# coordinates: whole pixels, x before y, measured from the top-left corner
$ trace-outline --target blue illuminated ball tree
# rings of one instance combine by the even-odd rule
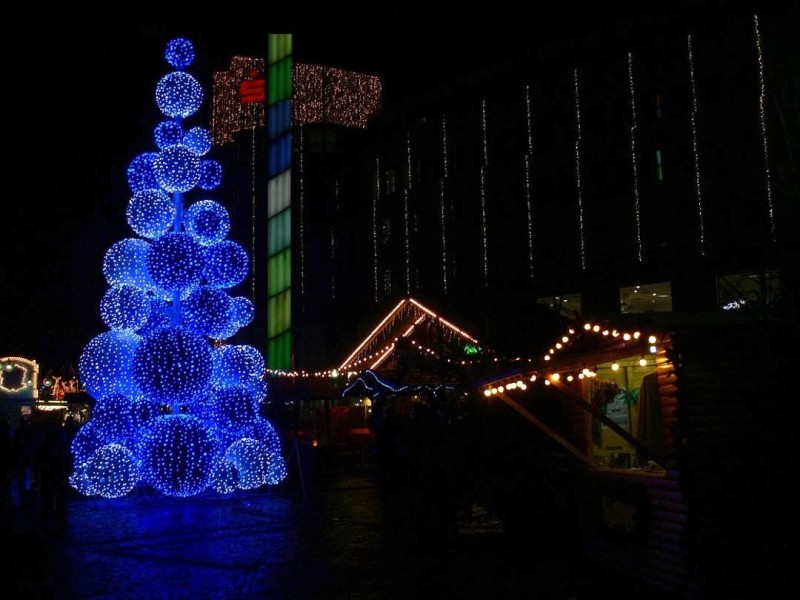
[[[167,44],[165,59],[172,69],[156,85],[156,104],[166,118],[155,125],[153,137],[155,150],[138,154],[129,164],[126,177],[130,192],[126,216],[132,235],[113,244],[104,257],[102,272],[109,287],[100,302],[101,318],[108,329],[88,342],[79,358],[79,371],[87,391],[96,400],[92,418],[79,429],[72,443],[74,470],[69,479],[73,488],[85,495],[118,498],[143,485],[168,496],[186,497],[205,492],[222,494],[281,483],[287,474],[281,442],[272,424],[258,410],[267,395],[264,358],[255,347],[225,342],[253,320],[254,306],[247,297],[229,295],[246,277],[250,259],[241,244],[227,238],[231,222],[226,208],[210,196],[223,180],[221,163],[206,157],[213,147],[210,131],[200,125],[186,128],[184,120],[197,112],[203,101],[202,86],[186,69],[195,61],[192,42],[178,37]]]

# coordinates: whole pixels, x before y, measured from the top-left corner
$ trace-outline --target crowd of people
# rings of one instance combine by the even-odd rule
[[[35,528],[37,534],[48,536],[61,536],[64,532],[66,516],[66,498],[69,488],[68,478],[72,470],[71,442],[79,424],[69,415],[63,420],[58,412],[42,417],[13,420],[6,418],[0,419],[0,453],[3,469],[2,525],[5,533],[25,528]]]

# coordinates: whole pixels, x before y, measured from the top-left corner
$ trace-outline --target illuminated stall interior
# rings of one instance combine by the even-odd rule
[[[497,397],[509,404],[592,468],[642,471],[652,474],[664,473],[667,458],[672,448],[672,428],[675,418],[677,379],[670,357],[671,337],[665,333],[618,327],[603,323],[574,323],[554,341],[535,368],[481,383],[484,397]],[[557,432],[536,415],[536,395],[555,392],[567,402],[571,427],[570,433]]]

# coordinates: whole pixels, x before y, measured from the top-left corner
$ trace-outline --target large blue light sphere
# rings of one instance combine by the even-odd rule
[[[247,275],[249,266],[249,258],[245,249],[237,242],[230,240],[224,240],[207,247],[205,257],[205,266],[203,274],[209,286],[219,288],[229,288],[234,287],[243,281]]]
[[[198,182],[200,178],[200,159],[185,146],[181,144],[176,144],[161,151],[154,162],[154,172],[159,185],[166,191],[183,193],[192,189]]]
[[[185,118],[195,113],[202,104],[203,96],[202,88],[198,81],[190,74],[180,71],[174,71],[161,78],[157,84],[156,91],[156,100],[159,110],[167,116],[174,118]]]
[[[185,69],[191,65],[194,59],[195,55],[194,47],[190,40],[183,38],[174,38],[168,42],[164,55],[169,65],[177,69],[181,70]]]
[[[166,328],[172,325],[172,306],[169,302],[157,298],[153,298],[150,303],[150,311],[146,322],[140,329],[136,331],[141,337],[151,337]]]
[[[112,330],[122,330],[137,331],[147,323],[151,308],[151,297],[144,291],[138,287],[128,284],[119,284],[108,289],[101,300],[100,311],[103,322]]]
[[[158,183],[155,175],[154,166],[155,161],[159,154],[156,152],[147,152],[138,155],[132,160],[127,169],[127,180],[130,188],[134,193],[142,190],[158,188]]]
[[[250,389],[243,386],[228,387],[214,390],[205,413],[210,416],[211,420],[218,429],[231,435],[240,436],[252,430],[258,417],[258,401]]]
[[[160,122],[154,130],[154,137],[156,144],[161,151],[168,147],[182,142],[185,134],[183,127],[178,121],[170,119]]]
[[[219,162],[209,159],[200,161],[199,170],[200,174],[197,186],[203,190],[212,190],[217,188],[221,185],[222,177],[222,168]]]
[[[91,421],[99,432],[100,438],[108,442],[116,442],[131,448],[135,444],[137,429],[142,423],[140,416],[139,406],[136,399],[132,399],[123,394],[116,393],[101,398],[97,400],[93,409]]]
[[[145,429],[137,446],[137,453],[140,463],[140,473],[143,481],[167,496],[185,497],[195,495],[203,491],[208,487],[211,471],[219,456],[219,445],[218,440],[210,428],[200,419],[194,416],[173,414],[157,418],[153,424]]]
[[[135,233],[145,238],[154,239],[166,233],[174,224],[176,212],[175,204],[170,196],[161,189],[147,189],[134,193],[129,202],[126,213],[127,222]]]
[[[135,238],[125,238],[113,244],[105,254],[102,269],[107,282],[111,287],[126,284],[132,285],[148,293],[154,293],[158,291],[158,287],[150,275],[146,262],[146,257],[150,248],[150,243],[146,240]]]
[[[205,263],[204,248],[189,234],[185,232],[169,232],[152,242],[145,257],[147,270],[155,283],[165,290],[173,292],[183,292],[199,284],[204,273]]]
[[[80,378],[85,386],[87,393],[97,400],[104,396],[120,393],[132,397],[136,397],[139,391],[133,375],[134,356],[142,338],[134,333],[127,331],[115,331],[111,330],[100,334],[91,340],[85,347],[79,359],[79,370]]]
[[[213,349],[208,341],[202,336],[182,327],[169,327],[148,338],[143,338],[133,358],[133,377],[142,393],[150,400],[173,406],[186,405],[203,399],[210,391],[214,366]]]
[[[224,240],[230,230],[230,219],[227,209],[216,201],[207,199],[198,201],[189,206],[184,215],[184,223],[186,230],[201,244],[205,246],[212,245]]]
[[[231,299],[225,291],[205,286],[200,286],[190,293],[182,305],[185,325],[200,334],[213,339],[225,339],[221,337],[228,329],[231,317]]]

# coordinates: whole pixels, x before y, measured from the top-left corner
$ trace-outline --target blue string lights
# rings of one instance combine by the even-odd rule
[[[247,297],[230,295],[230,289],[245,281],[250,260],[242,245],[226,238],[231,227],[227,209],[206,195],[184,207],[184,194],[217,189],[222,182],[222,167],[216,160],[202,158],[212,150],[211,131],[202,127],[184,128],[183,120],[197,112],[204,97],[198,80],[184,71],[195,60],[192,42],[178,37],[167,44],[165,59],[175,70],[162,77],[156,87],[156,103],[167,119],[155,125],[154,140],[158,151],[138,154],[127,167],[127,181],[131,192],[125,217],[134,234],[113,244],[103,259],[103,274],[109,286],[100,303],[101,318],[109,330],[88,341],[78,361],[81,378],[95,402],[92,418],[78,430],[71,445],[74,467],[69,483],[82,494],[116,498],[124,496],[139,486],[147,486],[167,496],[186,497],[209,491],[225,494],[279,483],[288,475],[280,438],[271,423],[260,415],[261,403],[267,398],[266,361],[257,348],[224,342],[254,320],[254,305]]]

